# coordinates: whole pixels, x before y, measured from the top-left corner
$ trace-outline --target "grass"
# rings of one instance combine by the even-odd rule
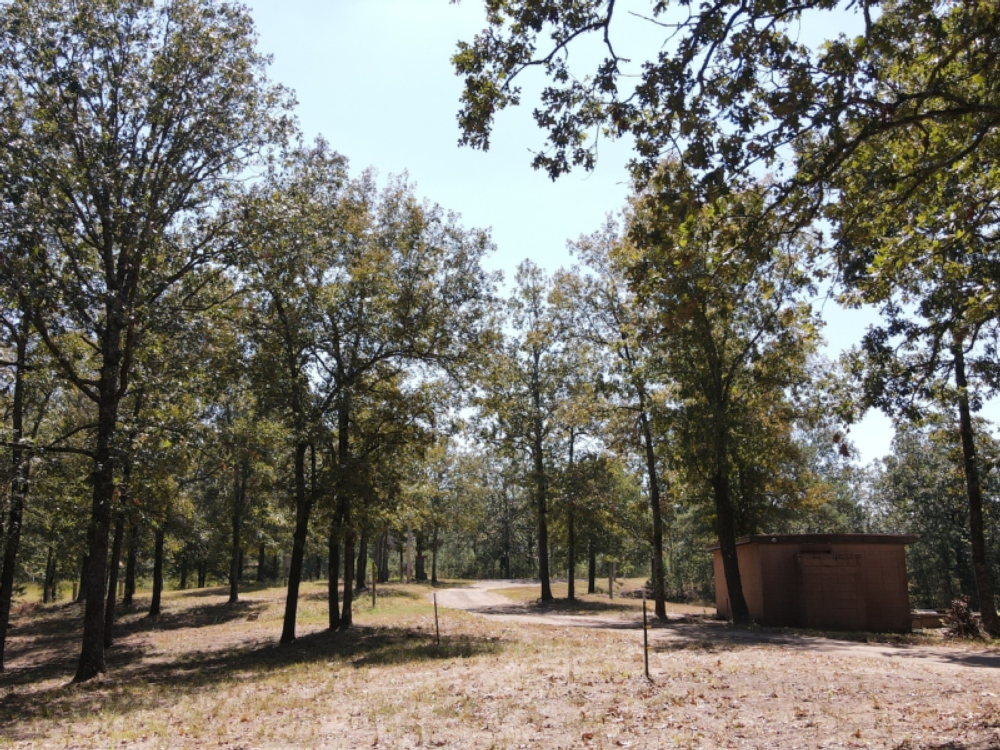
[[[568,585],[566,581],[555,581],[550,585],[555,601],[543,606],[575,614],[592,613],[612,613],[641,612],[642,606],[641,592],[646,579],[619,579],[615,592],[615,599],[610,599],[606,592],[606,580],[604,589],[598,585],[596,594],[586,594],[587,583],[584,579],[576,581],[575,591],[576,601],[572,602],[567,601]],[[494,591],[519,603],[542,605],[540,601],[540,590],[538,585],[497,589]],[[704,616],[714,615],[714,607],[710,608],[703,604],[667,603],[668,614]],[[650,599],[647,606],[651,614],[653,610],[653,603]]]
[[[380,587],[377,607],[364,595],[355,599],[355,628],[344,633],[326,631],[326,583],[305,583],[300,600],[297,642],[279,647],[285,590],[266,587],[245,592],[237,606],[227,606],[225,588],[165,594],[163,615],[153,622],[144,616],[147,601],[123,611],[106,675],[83,685],[70,685],[79,642],[80,608],[74,604],[24,605],[18,614],[8,650],[8,672],[0,676],[0,748],[247,748],[450,747],[517,748],[806,747],[899,747],[980,750],[1000,729],[1000,707],[993,669],[914,665],[814,650],[791,634],[787,645],[719,640],[727,631],[723,624],[695,620],[653,631],[659,639],[651,653],[652,684],[642,674],[641,630],[532,625],[441,609],[441,645],[435,643],[433,610],[426,585]],[[538,596],[535,588],[505,591],[521,602]],[[637,607],[633,599],[615,599],[615,606]],[[956,664],[965,652],[956,647]]]

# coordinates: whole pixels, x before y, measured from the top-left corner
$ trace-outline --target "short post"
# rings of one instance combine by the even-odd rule
[[[440,646],[440,634],[439,625],[438,610],[436,592],[434,592],[433,596],[435,623],[436,641],[436,645]]]
[[[643,593],[643,635],[644,657],[644,666],[646,679],[652,682],[649,670],[648,645],[648,625],[647,602],[646,594],[644,588]]]

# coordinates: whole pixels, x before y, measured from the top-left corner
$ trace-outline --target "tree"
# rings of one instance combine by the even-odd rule
[[[655,182],[636,198],[629,234],[629,279],[635,293],[645,298],[654,312],[642,333],[655,352],[667,388],[673,435],[689,474],[709,486],[714,503],[715,520],[734,620],[742,625],[751,621],[743,594],[735,547],[736,522],[734,496],[739,497],[741,458],[757,464],[787,445],[795,415],[789,394],[809,382],[804,364],[818,337],[812,310],[802,297],[812,281],[801,264],[808,237],[780,223],[766,211],[764,190],[751,190],[706,204],[690,193],[679,195],[674,187],[685,180],[680,167],[664,166],[676,170],[667,181]],[[777,431],[775,444],[763,452],[759,435]],[[752,453],[740,455],[750,445]]]
[[[421,381],[441,372],[456,379],[482,349],[484,327],[495,277],[481,270],[481,259],[493,248],[486,232],[462,229],[456,217],[417,199],[405,179],[393,179],[380,191],[371,172],[347,182],[343,160],[319,142],[314,149],[291,152],[286,170],[273,172],[250,195],[243,211],[249,241],[248,264],[266,301],[259,317],[257,355],[267,391],[287,416],[295,436],[297,521],[292,570],[299,568],[313,496],[305,490],[305,451],[322,429],[336,436],[334,486],[338,506],[331,531],[331,552],[338,534],[344,533],[344,606],[337,623],[331,615],[331,626],[350,627],[352,618],[354,548],[358,529],[354,512],[352,483],[361,468],[351,446],[356,407],[385,389],[413,394]],[[283,641],[294,640],[293,572],[290,585]]]
[[[655,612],[658,619],[666,619],[664,559],[663,555],[664,531],[661,472],[658,466],[657,449],[653,428],[649,349],[638,335],[641,322],[646,313],[639,298],[630,292],[618,249],[622,242],[617,225],[610,220],[601,231],[576,243],[574,249],[588,273],[565,277],[566,294],[574,300],[575,317],[572,333],[610,356],[606,384],[613,403],[634,418],[634,431],[637,435],[644,463],[652,529],[652,584]]]
[[[722,0],[707,5],[650,0],[648,14],[630,12],[613,0],[486,0],[487,27],[470,42],[460,42],[452,64],[465,81],[459,118],[463,143],[486,149],[497,112],[521,102],[521,80],[536,68],[547,78],[534,119],[547,135],[547,148],[536,153],[533,164],[555,177],[577,165],[592,169],[600,138],[634,137],[641,174],[651,177],[664,157],[678,158],[701,176],[701,186],[717,194],[731,188],[735,176],[789,159],[788,144],[809,140],[813,146],[797,158],[798,184],[819,187],[859,145],[890,131],[917,132],[928,122],[955,126],[949,138],[924,143],[925,169],[901,174],[900,181],[917,182],[932,172],[947,170],[955,157],[982,148],[1000,128],[994,93],[1000,71],[994,45],[1000,10],[990,2],[949,3],[942,0],[881,0],[862,4],[824,0],[748,4],[739,0]],[[831,37],[825,45],[800,41],[802,23],[818,28],[842,28],[852,12],[864,25],[861,35]],[[664,43],[643,47],[633,26],[641,18]],[[603,42],[604,55],[570,55],[594,35]]]
[[[558,417],[567,395],[564,387],[570,378],[570,361],[564,356],[565,343],[559,336],[555,314],[550,302],[551,282],[540,268],[526,260],[518,266],[514,289],[508,302],[512,334],[502,352],[495,360],[484,384],[481,409],[494,419],[495,438],[526,457],[530,462],[529,482],[532,490],[537,528],[538,576],[540,580],[542,601],[552,601],[549,559],[549,520],[554,463],[556,459],[560,426]]]
[[[992,633],[1000,633],[994,586],[987,559],[983,514],[982,469],[977,454],[973,412],[979,407],[981,390],[997,388],[1000,378],[996,362],[997,306],[994,291],[1000,280],[1000,264],[995,249],[1000,223],[1000,185],[993,155],[984,148],[953,162],[950,171],[937,173],[902,191],[891,186],[890,170],[919,171],[925,155],[923,141],[950,137],[953,129],[927,124],[922,135],[900,133],[865,144],[840,174],[841,202],[829,212],[837,222],[838,260],[844,271],[847,301],[852,304],[878,304],[884,321],[870,328],[851,367],[863,391],[862,405],[875,405],[888,413],[916,417],[927,407],[949,407],[956,412],[962,441],[974,567],[984,626]]]
[[[961,438],[949,425],[953,418],[932,413],[921,426],[903,425],[894,438],[891,454],[876,466],[870,485],[870,500],[877,514],[880,529],[890,532],[919,534],[920,538],[906,553],[913,595],[917,606],[944,609],[955,599],[967,594],[974,606],[981,607],[971,553],[968,499],[966,493]],[[995,500],[998,477],[996,472],[997,444],[982,428],[983,494],[989,499],[984,506],[985,526],[991,530],[988,560],[991,568],[996,572],[999,563],[996,539],[997,504]]]
[[[2,126],[10,163],[36,185],[38,233],[45,241],[32,249],[33,273],[24,280],[37,304],[32,321],[69,380],[93,401],[97,410],[87,598],[81,655],[75,679],[82,682],[104,670],[104,585],[110,520],[119,458],[115,450],[119,404],[128,390],[132,363],[141,341],[144,319],[168,287],[194,267],[214,260],[218,227],[211,222],[211,208],[228,183],[276,133],[285,95],[265,82],[265,59],[254,51],[251,19],[242,7],[212,0],[113,0],[81,4],[67,0],[17,1],[3,5],[0,21],[0,84],[6,104]],[[91,345],[88,358],[74,360],[57,335],[71,329]]]

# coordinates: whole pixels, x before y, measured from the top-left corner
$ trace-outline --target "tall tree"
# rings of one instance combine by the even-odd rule
[[[951,170],[927,176],[916,185],[900,185],[894,174],[919,172],[926,157],[925,141],[950,138],[953,128],[928,123],[921,133],[894,133],[863,145],[839,174],[841,201],[828,212],[836,222],[837,258],[844,276],[848,304],[877,304],[884,320],[869,329],[853,367],[865,395],[860,400],[890,413],[914,416],[929,406],[949,407],[955,414],[962,443],[969,512],[970,540],[984,626],[993,634],[1000,633],[1000,618],[996,610],[995,584],[988,565],[983,516],[982,465],[978,457],[973,413],[981,403],[979,393],[1000,386],[1000,373],[996,360],[996,341],[1000,327],[995,291],[1000,281],[1000,262],[995,249],[1000,230],[1000,172],[995,164],[1000,148],[982,148],[952,162]]]
[[[518,265],[514,287],[508,302],[509,321],[512,332],[502,353],[496,358],[484,384],[481,409],[494,420],[495,438],[525,456],[530,466],[528,479],[534,501],[537,530],[537,557],[542,601],[552,601],[549,553],[549,516],[551,511],[553,472],[559,434],[558,413],[566,397],[565,385],[569,379],[569,363],[564,355],[565,343],[558,335],[556,315],[550,301],[552,282],[539,267],[527,260]]]
[[[251,19],[243,7],[213,0],[104,0],[81,5],[70,0],[15,0],[0,9],[0,87],[5,102],[3,128],[9,161],[36,184],[38,234],[46,239],[32,251],[32,273],[24,280],[37,304],[32,321],[70,381],[93,401],[97,410],[87,595],[82,648],[75,679],[83,682],[104,670],[104,581],[118,457],[115,450],[119,404],[128,390],[132,363],[142,337],[144,319],[168,287],[194,267],[214,260],[218,226],[210,221],[210,210],[232,177],[276,134],[277,117],[286,96],[266,83],[265,59],[255,52]],[[91,345],[86,359],[72,357],[57,334],[71,329]]]
[[[751,190],[706,204],[691,193],[678,195],[674,187],[685,179],[682,168],[667,164],[664,168],[679,170],[661,184],[656,182],[637,198],[629,233],[631,282],[636,293],[646,297],[654,311],[643,334],[655,349],[670,395],[672,419],[685,465],[709,487],[713,500],[716,526],[734,621],[743,625],[752,621],[743,594],[735,544],[734,484],[739,487],[735,471],[741,446],[772,422],[789,425],[795,417],[789,401],[790,392],[808,382],[805,363],[818,338],[812,310],[802,297],[812,282],[803,265],[808,237],[780,223],[766,209],[764,190]]]
[[[663,484],[653,426],[649,348],[639,335],[641,321],[646,313],[639,298],[629,290],[619,248],[623,241],[618,226],[610,219],[601,231],[576,243],[574,248],[588,272],[566,277],[566,295],[574,301],[575,316],[572,334],[607,353],[610,358],[606,379],[615,405],[633,416],[646,474],[646,481],[652,526],[652,579],[655,614],[660,619],[666,618],[663,546],[664,542]]]

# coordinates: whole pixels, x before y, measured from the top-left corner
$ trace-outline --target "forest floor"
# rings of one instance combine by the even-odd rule
[[[0,748],[441,748],[886,748],[890,750],[1000,750],[1000,649],[997,644],[953,644],[930,632],[909,636],[831,635],[764,628],[737,629],[708,617],[702,608],[671,605],[668,620],[650,629],[650,680],[644,678],[640,598],[583,596],[575,603],[539,604],[537,584],[490,582],[437,590],[441,643],[436,645],[432,589],[422,585],[380,587],[376,608],[365,595],[356,600],[354,629],[342,634],[326,631],[326,583],[303,585],[296,643],[278,646],[285,590],[271,587],[248,591],[231,607],[222,588],[168,593],[160,618],[146,619],[140,605],[122,614],[105,675],[82,685],[70,684],[78,652],[82,612],[76,604],[19,605],[7,649],[7,671],[0,676]],[[564,583],[555,585],[555,596],[566,595]]]

